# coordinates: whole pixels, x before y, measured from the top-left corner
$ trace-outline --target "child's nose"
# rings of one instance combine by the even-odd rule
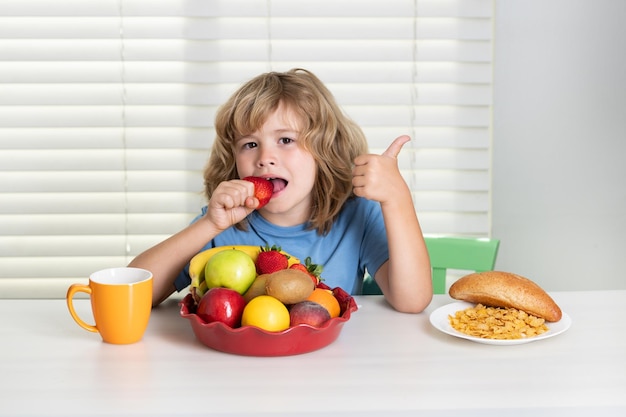
[[[259,155],[258,163],[260,167],[268,166],[272,166],[276,164],[276,158],[274,153],[270,149],[264,148],[266,149],[262,149]]]

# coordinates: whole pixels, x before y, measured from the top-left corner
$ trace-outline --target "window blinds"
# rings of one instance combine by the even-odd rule
[[[203,205],[201,173],[213,139],[213,120],[216,109],[243,82],[262,72],[302,67],[312,70],[328,85],[345,111],[363,127],[373,152],[382,152],[394,138],[404,133],[414,137],[399,156],[401,170],[413,192],[416,209],[426,234],[489,235],[492,0],[319,0],[311,3],[286,0],[173,0],[162,2],[146,0],[4,0],[0,7],[0,297],[63,297],[69,283],[85,281],[89,273],[105,267],[125,265],[137,254],[187,225]]]

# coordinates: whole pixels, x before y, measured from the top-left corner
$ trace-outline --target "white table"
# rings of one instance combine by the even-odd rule
[[[429,312],[454,300],[439,294],[424,313],[415,315],[396,313],[378,296],[356,297],[360,308],[344,326],[341,335],[332,345],[315,352],[295,356],[266,358],[236,356],[211,350],[196,340],[188,321],[179,316],[175,299],[153,311],[145,339],[136,344],[120,346],[103,343],[98,335],[79,328],[70,317],[64,300],[0,300],[0,416],[89,416],[129,415],[162,416],[222,415],[239,416],[255,413],[277,416],[315,415],[350,416],[414,416],[419,409],[435,416],[503,415],[598,416],[626,416],[626,291],[558,292],[551,295],[574,322],[569,331],[549,339],[516,346],[491,346],[464,340],[441,333],[429,324]],[[90,317],[88,300],[75,300],[76,309],[86,318]]]

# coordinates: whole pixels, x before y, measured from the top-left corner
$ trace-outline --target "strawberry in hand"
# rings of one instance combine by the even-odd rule
[[[259,209],[266,205],[270,200],[272,196],[274,188],[272,182],[264,178],[260,177],[249,176],[242,179],[254,183],[254,196],[259,200],[259,204],[257,209]]]
[[[300,263],[297,263],[290,266],[291,269],[297,269],[302,271],[308,274],[311,278],[316,286],[323,280],[321,277],[321,273],[323,269],[323,265],[313,264],[310,257],[306,257],[304,264]]]
[[[267,243],[265,246],[261,246],[261,250],[256,261],[256,267],[258,275],[265,274],[270,274],[274,272],[288,268],[288,256],[281,252],[281,247],[274,245],[270,247]]]

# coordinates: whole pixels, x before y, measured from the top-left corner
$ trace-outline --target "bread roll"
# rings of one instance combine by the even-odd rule
[[[465,276],[456,281],[449,289],[449,295],[455,299],[495,307],[514,308],[544,319],[550,322],[555,322],[561,319],[562,313],[559,307],[544,290],[531,280],[512,273],[497,271],[486,271],[488,272],[473,273]]]

